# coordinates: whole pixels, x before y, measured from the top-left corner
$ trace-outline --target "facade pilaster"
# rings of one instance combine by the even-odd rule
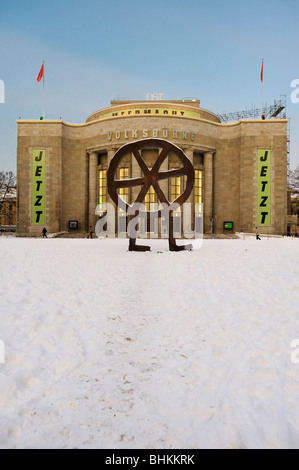
[[[204,192],[203,196],[204,206],[204,233],[213,233],[214,220],[213,219],[214,215],[213,206],[213,158],[214,152],[204,152]]]
[[[188,149],[183,149],[183,150],[185,154],[191,162],[193,166],[194,164],[194,149],[192,148],[186,148]],[[187,201],[185,202],[189,202],[193,204],[194,206],[194,188],[193,188],[191,193]],[[194,208],[193,206],[193,210],[194,212]]]
[[[107,188],[107,203],[108,203],[114,207],[114,212],[112,211],[108,211],[107,214],[107,226],[110,227],[115,227],[116,231],[118,231],[118,209],[117,207],[111,198],[109,194]],[[111,161],[115,154],[117,150],[117,148],[111,148],[107,150],[107,171],[109,167],[111,162]]]
[[[98,177],[97,176],[98,157],[97,153],[93,151],[89,153],[89,226],[91,226],[93,231],[94,231],[97,220],[97,216],[96,216],[95,212],[97,205],[97,193]]]
[[[191,211],[189,206],[184,207],[186,208],[182,207],[182,213],[183,219],[181,223],[182,229],[182,234],[188,236],[190,235],[189,232],[194,230],[195,211],[194,200],[194,186],[192,190],[192,191],[186,203],[191,204]],[[185,154],[191,162],[193,167],[194,165],[194,149],[189,147],[190,148],[184,148],[183,150]],[[184,217],[184,213],[185,210],[189,211],[185,215],[187,217]],[[189,220],[189,213],[190,215],[191,220]]]

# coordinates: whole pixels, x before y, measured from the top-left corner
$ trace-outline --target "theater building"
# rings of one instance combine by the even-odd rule
[[[287,119],[253,120],[243,120],[230,124],[223,124],[215,114],[200,107],[200,101],[175,101],[150,100],[144,101],[112,101],[110,107],[93,112],[83,124],[72,124],[57,120],[18,120],[17,172],[18,186],[17,209],[18,207],[17,232],[19,236],[40,236],[42,228],[46,226],[49,233],[77,231],[86,234],[90,225],[94,229],[98,219],[104,215],[106,202],[112,202],[107,191],[107,170],[114,155],[125,144],[145,139],[160,139],[170,142],[183,151],[192,163],[195,171],[195,183],[188,201],[192,204],[192,219],[201,218],[205,234],[233,233],[237,231],[255,232],[257,226],[259,233],[272,234],[286,233],[287,221]],[[142,170],[133,155],[128,154],[120,163],[117,173],[117,179],[138,178],[142,177]],[[186,176],[178,176],[158,183],[170,202],[184,190]],[[156,146],[142,149],[142,157],[148,168],[152,168],[159,154],[159,150]],[[179,169],[181,164],[175,153],[170,153],[163,162],[163,171]],[[156,191],[151,185],[144,200],[146,210],[152,210],[159,201]],[[119,195],[129,203],[134,203],[140,188],[119,188]],[[115,209],[116,230],[125,230],[125,215],[121,210]],[[176,232],[182,220],[183,208],[176,213]]]

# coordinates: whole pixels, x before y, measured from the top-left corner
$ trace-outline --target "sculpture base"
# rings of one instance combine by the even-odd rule
[[[192,244],[185,245],[179,246],[177,245],[175,240],[174,239],[170,240],[169,238],[169,250],[175,252],[189,250],[187,251],[192,251],[193,247]]]
[[[148,246],[140,245],[136,245],[136,239],[130,239],[129,246],[129,251],[144,252],[151,251],[151,248]]]

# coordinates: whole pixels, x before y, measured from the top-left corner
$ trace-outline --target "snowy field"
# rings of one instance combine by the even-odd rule
[[[296,354],[290,343],[299,336],[299,239],[205,240],[201,249],[190,252],[171,253],[167,251],[167,241],[149,241],[153,251],[146,253],[129,253],[127,240],[49,239],[25,239],[1,237],[0,339],[5,351],[5,363],[0,365],[0,448],[94,448],[117,449],[282,448],[299,448],[299,365],[290,359]]]

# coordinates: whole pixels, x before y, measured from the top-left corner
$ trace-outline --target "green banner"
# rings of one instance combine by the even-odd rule
[[[33,150],[32,171],[32,225],[45,225],[45,150]]]
[[[258,149],[258,176],[257,180],[258,184],[258,193],[257,197],[258,201],[258,205],[257,226],[271,226],[271,149]]]

